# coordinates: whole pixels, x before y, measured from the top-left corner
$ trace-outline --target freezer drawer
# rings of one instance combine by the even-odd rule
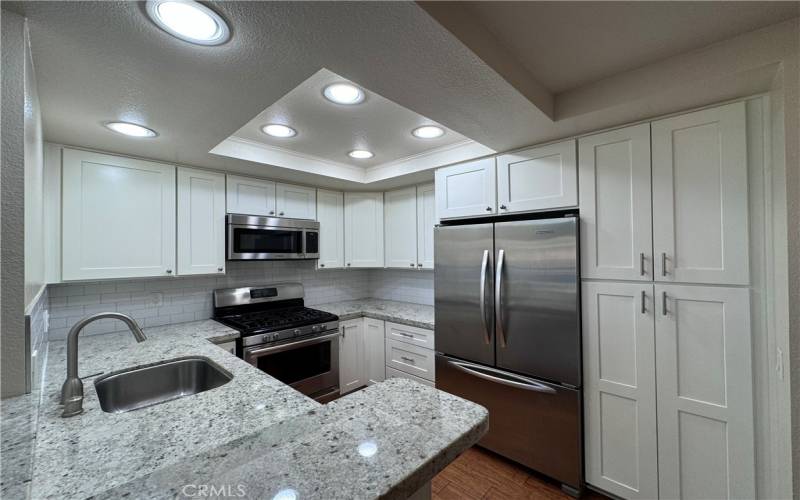
[[[436,388],[480,404],[489,410],[489,431],[478,444],[499,454],[553,478],[575,489],[581,489],[583,480],[581,392],[488,367],[436,354]]]

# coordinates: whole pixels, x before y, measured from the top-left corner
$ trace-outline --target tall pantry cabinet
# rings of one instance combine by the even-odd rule
[[[740,102],[581,138],[578,145],[582,251],[586,480],[590,484],[624,498],[753,498],[755,494],[754,442],[749,293],[747,168],[745,104]]]

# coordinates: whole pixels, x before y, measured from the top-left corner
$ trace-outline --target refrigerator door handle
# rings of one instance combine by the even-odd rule
[[[450,358],[446,356],[440,355],[448,364],[459,370],[482,379],[512,387],[537,392],[549,394],[556,394],[556,390],[552,388],[528,378],[501,371],[496,369]]]
[[[495,281],[495,305],[496,327],[500,341],[500,346],[503,348],[507,347],[507,340],[504,325],[502,295],[502,281],[505,251],[501,248],[498,253],[498,257]]]
[[[484,341],[488,346],[491,342],[486,315],[485,298],[486,274],[488,265],[489,250],[484,250],[482,259],[480,283],[480,311],[481,319],[484,335]]]

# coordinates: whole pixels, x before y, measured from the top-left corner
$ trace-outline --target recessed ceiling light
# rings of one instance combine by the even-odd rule
[[[324,88],[323,93],[324,97],[330,101],[338,104],[349,105],[357,104],[363,102],[365,98],[365,93],[360,88],[348,83],[335,83],[329,85]]]
[[[274,137],[283,138],[288,138],[297,135],[297,131],[289,126],[278,124],[268,124],[261,127],[262,132],[266,134]]]
[[[126,122],[109,122],[104,125],[114,132],[128,136],[142,138],[149,138],[156,137],[158,134],[153,130],[143,126]]]
[[[147,13],[159,27],[176,37],[191,43],[203,45],[218,45],[227,41],[230,36],[230,31],[224,20],[215,12],[204,5],[192,0],[148,0],[146,7]]]
[[[429,125],[416,128],[412,131],[412,135],[418,138],[427,139],[437,138],[442,136],[445,132],[443,128],[436,126]]]
[[[375,155],[371,152],[366,150],[353,150],[348,153],[349,156],[356,159],[368,159],[373,157]]]

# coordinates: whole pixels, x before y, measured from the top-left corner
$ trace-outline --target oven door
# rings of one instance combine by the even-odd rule
[[[242,350],[244,360],[275,378],[289,385],[302,393],[323,403],[335,398],[339,393],[339,330],[314,338],[302,340],[294,340],[275,345],[246,347]]]
[[[304,252],[304,230],[300,228],[269,226],[228,224],[227,242],[228,242],[227,256],[228,260],[260,260],[303,259],[307,258]]]

